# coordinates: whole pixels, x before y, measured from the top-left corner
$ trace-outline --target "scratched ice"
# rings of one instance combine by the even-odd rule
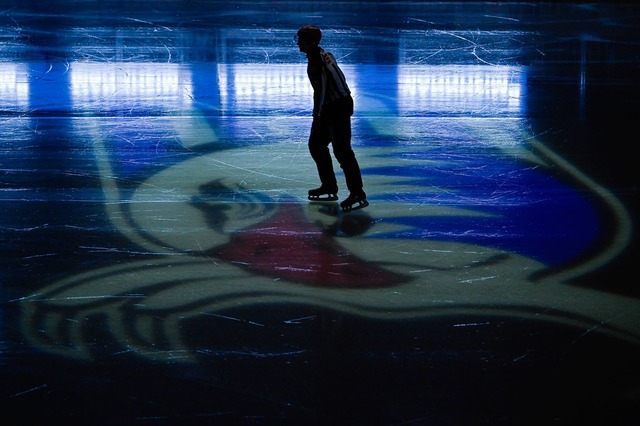
[[[29,424],[49,422],[93,424],[182,423],[340,424],[611,423],[638,422],[639,292],[624,276],[635,272],[637,175],[628,143],[638,117],[638,6],[605,4],[396,2],[97,2],[64,0],[57,2],[12,1],[0,8],[0,234],[2,238],[0,357],[5,414]],[[320,183],[308,149],[313,91],[306,72],[306,58],[292,39],[298,27],[310,23],[323,28],[322,47],[334,53],[345,74],[355,102],[351,139],[361,165],[370,207],[344,215],[334,203],[308,203],[307,191]],[[348,194],[340,166],[334,163],[342,199]]]

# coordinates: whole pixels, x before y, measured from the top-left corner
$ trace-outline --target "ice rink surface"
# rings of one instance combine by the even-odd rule
[[[547,425],[592,424],[633,425],[640,423],[640,292],[637,285],[638,167],[635,163],[640,92],[640,6],[587,3],[212,1],[61,1],[0,1],[0,320],[0,354],[3,424],[136,425]],[[354,97],[353,146],[359,161],[370,206],[343,214],[336,203],[309,203],[306,192],[320,183],[307,147],[313,92],[306,75],[306,59],[292,39],[299,27],[312,23],[323,29],[322,47],[336,55]],[[336,162],[340,200],[347,196],[344,178]]]

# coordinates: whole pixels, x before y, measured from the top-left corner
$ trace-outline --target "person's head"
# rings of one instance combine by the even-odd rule
[[[321,31],[318,27],[311,25],[306,25],[299,29],[295,37],[296,42],[298,46],[302,52],[307,52],[309,48],[319,45],[322,35]]]

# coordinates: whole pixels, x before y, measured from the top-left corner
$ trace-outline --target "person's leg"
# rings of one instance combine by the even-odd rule
[[[351,124],[349,115],[341,114],[336,114],[332,121],[331,132],[331,136],[334,154],[344,173],[347,186],[349,192],[357,194],[362,192],[363,188],[363,184],[360,167],[351,145]]]
[[[363,208],[369,205],[363,188],[363,184],[360,167],[351,145],[351,117],[353,110],[352,100],[348,98],[335,105],[336,108],[332,110],[330,134],[333,146],[334,154],[340,165],[344,173],[347,186],[350,193],[348,197],[340,203],[341,208],[346,212]]]
[[[314,117],[308,144],[310,154],[316,164],[321,186],[331,192],[336,193],[338,188],[333,166],[331,155],[328,146],[331,141],[330,132],[327,121],[320,117]]]

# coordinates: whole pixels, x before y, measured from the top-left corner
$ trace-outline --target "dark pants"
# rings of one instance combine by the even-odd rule
[[[330,188],[337,188],[337,183],[328,146],[331,142],[335,157],[344,173],[348,191],[354,193],[362,192],[363,185],[360,168],[351,146],[351,116],[353,112],[353,101],[351,97],[345,97],[325,106],[320,117],[314,117],[308,144],[310,153],[316,164],[322,186]]]

